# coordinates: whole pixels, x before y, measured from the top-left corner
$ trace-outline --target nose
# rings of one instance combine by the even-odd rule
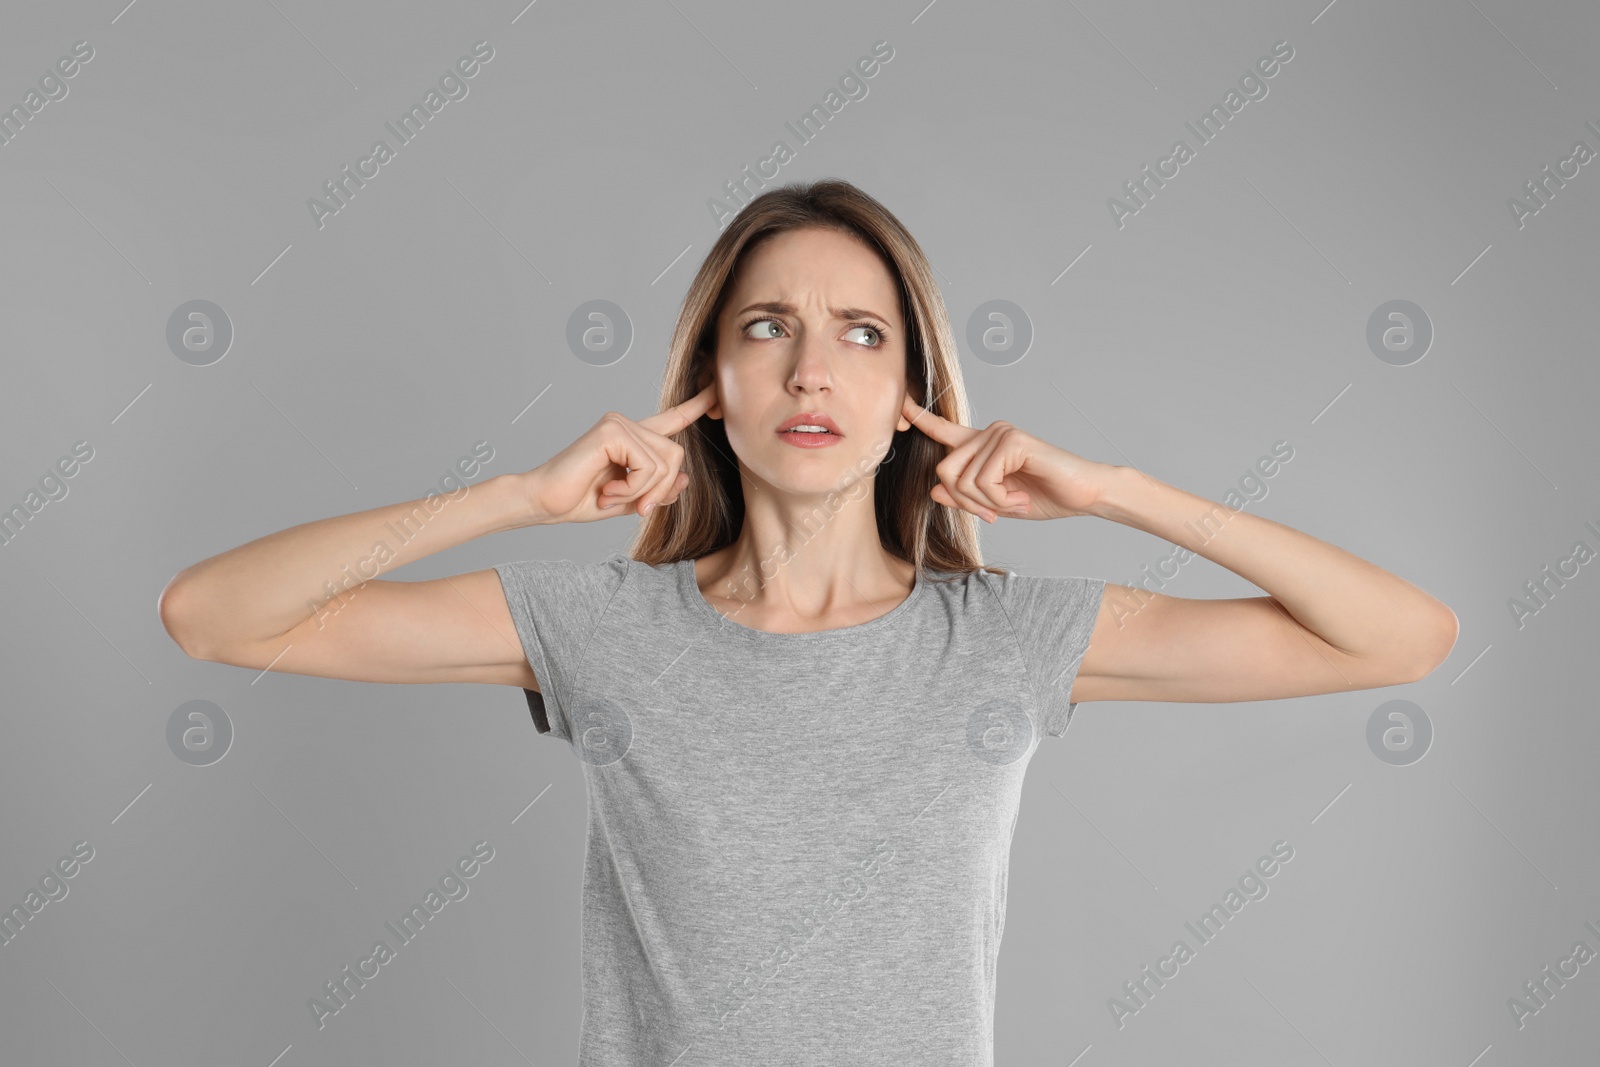
[[[826,334],[808,329],[791,349],[794,361],[786,387],[792,392],[804,394],[833,389],[831,362],[833,357]]]

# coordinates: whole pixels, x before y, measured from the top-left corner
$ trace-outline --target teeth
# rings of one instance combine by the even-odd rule
[[[825,428],[802,425],[792,428],[788,432],[823,433],[830,433]]]

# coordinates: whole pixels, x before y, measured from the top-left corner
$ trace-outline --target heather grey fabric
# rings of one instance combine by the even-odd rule
[[[582,760],[589,806],[582,917],[584,1014],[579,1067],[772,1067],[834,1063],[972,1066],[992,1064],[995,969],[1004,922],[1009,853],[1024,773],[1041,736],[1063,734],[1075,709],[1067,698],[1093,628],[1105,581],[1096,578],[923,574],[906,601],[866,624],[809,634],[771,634],[723,618],[697,589],[692,560],[652,567],[618,554],[598,563],[526,560],[496,567],[541,695],[530,694],[530,707]]]

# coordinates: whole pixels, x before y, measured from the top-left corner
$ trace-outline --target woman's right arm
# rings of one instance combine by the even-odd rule
[[[715,400],[714,384],[693,398],[636,422],[609,411],[580,438],[534,470],[488,478],[455,497],[426,498],[293,526],[193,564],[172,578],[159,599],[159,614],[168,633],[190,657],[256,669],[343,679],[396,683],[480,682],[539,689],[516,632],[497,572],[492,568],[431,580],[394,582],[374,576],[489,533],[536,525],[595,521],[674,502],[689,479],[680,469],[685,450],[672,438],[697,420]]]
[[[187,567],[174,576],[160,596],[162,625],[185,652],[194,658],[256,669],[352,680],[399,683],[484,682],[538,689],[517,635],[495,570],[487,569],[424,581],[396,581],[368,577],[487,534],[551,521],[537,510],[537,471],[497,476],[471,486],[457,499],[435,496],[311,522],[273,533]]]

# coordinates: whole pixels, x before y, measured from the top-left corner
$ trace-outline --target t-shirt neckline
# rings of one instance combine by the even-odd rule
[[[909,611],[922,593],[926,582],[921,568],[915,568],[913,589],[904,600],[888,612],[874,619],[850,626],[817,631],[794,633],[781,633],[766,631],[744,625],[718,611],[705,597],[697,584],[694,559],[686,558],[676,564],[679,582],[684,598],[693,605],[696,613],[725,632],[746,635],[753,639],[774,642],[824,639],[862,635],[884,628]]]

